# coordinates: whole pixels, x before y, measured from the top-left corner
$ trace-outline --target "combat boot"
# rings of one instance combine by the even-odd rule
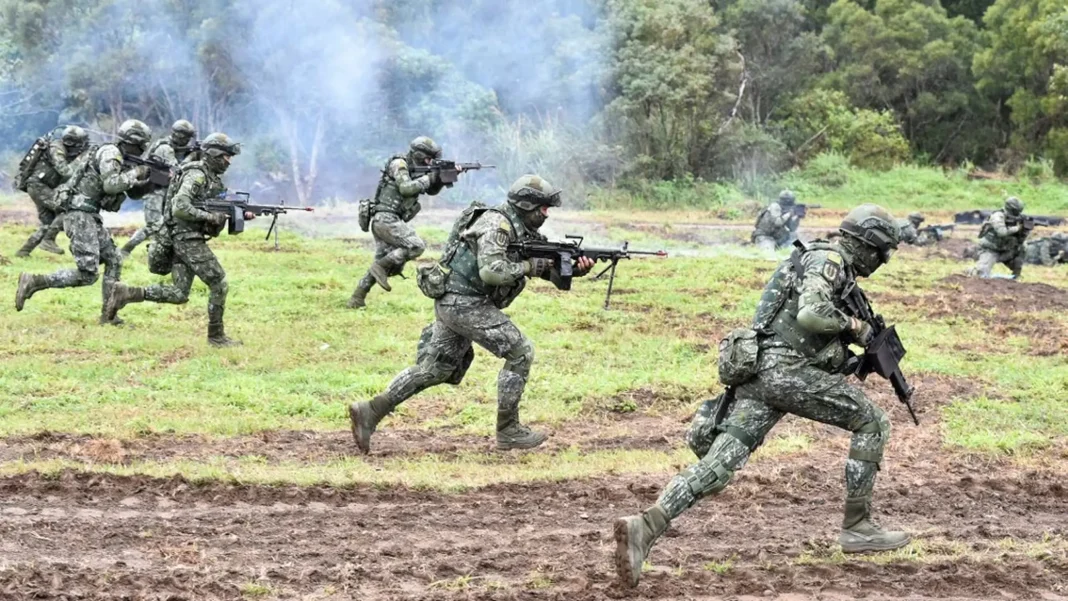
[[[670,523],[665,511],[658,504],[638,515],[625,517],[617,520],[614,526],[614,536],[616,543],[616,550],[614,556],[619,582],[626,587],[636,587],[640,579],[643,565],[654,543],[667,529]]]
[[[47,288],[47,280],[46,276],[26,273],[21,273],[19,277],[15,301],[15,306],[17,311],[21,311],[26,301],[37,291]]]
[[[369,270],[369,275],[387,292],[392,290],[388,280],[391,271],[393,267],[392,263],[385,258],[382,258],[375,261]]]
[[[497,428],[496,437],[498,450],[513,450],[534,448],[547,441],[547,435],[533,430],[520,423],[517,410],[507,412],[498,412]]]
[[[370,453],[370,439],[378,424],[392,409],[392,405],[384,395],[379,395],[369,402],[364,401],[352,403],[349,408],[350,425],[353,436],[358,448],[365,454]]]
[[[118,311],[130,303],[141,302],[145,301],[145,289],[141,287],[135,287],[127,286],[121,282],[117,282],[113,287],[105,305],[104,312],[104,316],[109,320],[116,320]]]
[[[364,308],[366,305],[366,297],[369,291],[361,287],[357,287],[347,303],[347,308],[353,309]]]
[[[110,318],[103,310],[98,320],[99,325],[104,325],[121,326],[125,324],[124,320],[116,316]]]
[[[223,322],[209,322],[208,329],[208,341],[211,346],[218,348],[236,346],[242,345],[241,341],[227,337],[225,333]]]
[[[858,553],[887,551],[897,549],[906,545],[911,541],[911,537],[908,533],[900,531],[885,531],[870,519],[870,497],[846,498],[845,514],[842,531],[838,540],[844,553]]]
[[[62,255],[66,252],[61,248],[58,245],[54,239],[45,239],[39,244],[39,248],[43,251],[48,252],[53,254]]]

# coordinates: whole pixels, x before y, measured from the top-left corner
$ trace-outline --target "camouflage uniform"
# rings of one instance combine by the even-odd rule
[[[209,287],[208,318],[208,341],[215,346],[227,346],[240,343],[225,336],[223,320],[228,289],[225,271],[207,244],[208,240],[218,235],[229,217],[225,214],[209,212],[197,206],[225,191],[221,176],[229,162],[206,155],[219,151],[235,157],[240,147],[223,134],[215,133],[205,138],[203,144],[205,160],[182,164],[174,178],[165,204],[164,235],[173,248],[172,284],[137,288],[121,284],[117,286],[107,306],[108,314],[114,316],[127,303],[147,301],[159,303],[182,304],[187,303],[194,276],[200,279]]]
[[[508,244],[531,239],[545,239],[536,231],[541,224],[530,219],[527,211],[513,202],[513,192],[521,181],[545,196],[545,206],[560,206],[559,196],[549,183],[536,176],[524,176],[510,189],[509,202],[484,212],[460,234],[462,241],[446,266],[450,269],[443,296],[435,301],[435,321],[423,331],[417,354],[417,364],[396,376],[384,392],[369,402],[354,403],[350,409],[354,437],[361,450],[368,453],[370,436],[379,421],[401,403],[423,390],[443,383],[460,384],[473,358],[472,343],[476,343],[506,361],[498,375],[498,406],[497,437],[499,449],[528,448],[541,444],[546,436],[531,431],[519,422],[518,408],[534,358],[534,346],[502,311],[524,290],[527,277],[550,278],[550,265],[540,260],[523,260],[508,251]]]
[[[70,181],[71,193],[65,204],[64,229],[71,242],[71,250],[78,268],[63,270],[47,275],[21,274],[16,299],[16,310],[21,310],[26,300],[41,289],[88,286],[96,282],[100,262],[105,265],[102,287],[102,299],[106,303],[112,288],[121,276],[121,258],[100,216],[100,210],[118,211],[128,191],[147,181],[147,170],[139,167],[123,171],[123,152],[140,153],[150,138],[150,129],[143,123],[131,120],[123,123],[119,129],[120,143],[103,145],[92,154]],[[101,323],[111,322],[102,311]]]
[[[799,223],[799,219],[794,213],[795,196],[789,190],[785,190],[780,193],[778,200],[768,205],[758,216],[751,239],[754,244],[762,249],[771,251],[791,245],[796,238],[796,233]]]
[[[995,264],[1002,263],[1011,270],[1013,279],[1019,279],[1025,259],[1024,246],[1028,233],[1020,222],[1023,210],[1023,206],[1017,198],[1009,198],[1005,204],[1005,209],[993,212],[981,229],[979,239],[979,258],[974,271],[979,277],[989,278]]]
[[[884,411],[874,404],[842,373],[850,354],[849,343],[865,344],[872,334],[871,327],[850,315],[842,297],[856,284],[856,277],[869,275],[890,256],[897,243],[897,226],[883,209],[864,204],[849,215],[876,215],[885,248],[877,248],[847,234],[847,222],[843,222],[843,236],[840,243],[816,241],[780,264],[762,294],[752,326],[759,346],[754,376],[731,389],[733,394],[723,422],[714,428],[707,427],[713,405],[707,402],[698,414],[688,439],[701,460],[678,475],[665,486],[656,504],[641,515],[622,519],[616,524],[617,568],[626,585],[636,585],[642,563],[656,538],[665,531],[669,523],[702,498],[722,491],[774,426],[788,412],[854,433],[844,475],[846,498],[841,542],[844,550],[854,552],[902,547],[910,539],[903,533],[883,532],[870,521],[870,505],[876,476],[890,432],[890,422]],[[866,229],[874,229],[861,219],[854,219]],[[848,230],[863,235],[861,228]]]
[[[1068,236],[1061,234],[1056,234],[1052,237],[1044,237],[1037,240],[1027,242],[1025,246],[1025,261],[1029,264],[1047,266],[1053,266],[1059,263],[1068,263]]]
[[[417,178],[412,178],[410,167],[440,157],[440,147],[429,138],[419,137],[412,141],[408,156],[398,155],[390,158],[385,166],[371,207],[372,215],[370,229],[376,243],[375,262],[358,284],[349,303],[350,308],[365,307],[365,297],[376,282],[385,290],[391,291],[387,278],[401,274],[406,263],[421,256],[426,248],[425,243],[408,223],[422,210],[419,201],[421,194],[436,195],[444,188],[432,172]]]
[[[156,141],[148,150],[148,156],[166,164],[173,168],[186,161],[195,159],[197,156],[191,143],[196,135],[191,123],[185,120],[179,120],[173,124],[171,136]],[[122,251],[124,257],[129,256],[137,246],[160,230],[164,222],[163,207],[167,189],[152,191],[144,196],[144,206],[145,226],[139,229],[123,247]]]
[[[59,216],[59,208],[55,201],[56,189],[63,183],[69,180],[73,173],[76,165],[76,159],[86,150],[88,143],[88,136],[79,126],[69,126],[65,130],[61,139],[49,143],[47,153],[38,160],[25,182],[26,191],[36,206],[40,226],[24,244],[16,254],[23,257],[27,256],[40,244],[43,250],[57,254],[64,254],[56,243],[56,237],[62,227],[62,220],[53,224]]]

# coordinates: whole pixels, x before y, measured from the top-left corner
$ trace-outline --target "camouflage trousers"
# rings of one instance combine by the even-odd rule
[[[55,242],[57,236],[62,227],[62,221],[55,223],[57,217],[59,213],[49,206],[53,201],[55,193],[54,189],[40,182],[30,181],[27,185],[27,191],[36,208],[40,225],[27,241],[25,248],[28,252],[46,240]]]
[[[775,251],[778,246],[774,237],[765,235],[755,235],[753,239],[753,244],[762,250],[769,251]]]
[[[1011,270],[1014,277],[1018,277],[1021,274],[1024,261],[1024,253],[1021,251],[1013,250],[1001,252],[987,249],[979,248],[979,254],[978,261],[974,269],[975,274],[982,278],[989,278],[995,265],[999,263],[1003,264]]]
[[[473,357],[472,343],[476,343],[505,361],[498,375],[498,414],[516,415],[534,357],[533,345],[501,310],[496,307],[485,297],[473,297],[447,294],[435,302],[436,319],[424,334],[417,355],[417,363],[396,376],[382,395],[388,400],[390,410],[421,391],[443,383],[459,384],[467,370]]]
[[[158,303],[183,304],[187,302],[195,275],[209,287],[209,304],[208,309],[209,323],[222,323],[228,291],[228,285],[225,272],[205,240],[199,239],[173,241],[174,262],[172,270],[172,285],[153,285],[145,288],[144,300]]]
[[[419,237],[411,226],[394,213],[384,212],[377,212],[372,218],[370,229],[376,243],[375,260],[386,264],[387,271],[390,276],[399,275],[407,262],[416,259],[424,253],[426,248],[425,242]],[[358,284],[358,288],[366,292],[372,289],[375,281],[371,273],[366,273]]]
[[[46,276],[46,288],[58,288],[88,286],[96,282],[99,276],[99,264],[104,263],[105,269],[102,285],[102,297],[105,304],[110,294],[111,289],[121,276],[121,259],[109,232],[103,225],[99,214],[79,211],[71,211],[63,214],[63,223],[66,234],[71,239],[70,250],[76,262],[76,269],[62,270]]]
[[[163,207],[165,191],[150,193],[144,197],[143,205],[145,225],[137,231],[123,247],[126,252],[131,252],[139,245],[149,238],[155,235],[159,230],[163,222]]]
[[[722,491],[778,421],[788,413],[838,427],[853,433],[849,455],[845,469],[845,490],[847,498],[870,497],[891,426],[886,414],[840,374],[831,374],[813,366],[805,358],[788,348],[769,348],[761,351],[758,375],[752,380],[734,388],[735,399],[728,409],[724,422],[713,431],[705,429],[713,437],[712,441],[691,441],[695,446],[709,449],[699,462],[680,473],[663,489],[658,502],[672,520],[703,497]],[[702,430],[701,422],[714,416],[699,413],[694,424],[694,431]]]

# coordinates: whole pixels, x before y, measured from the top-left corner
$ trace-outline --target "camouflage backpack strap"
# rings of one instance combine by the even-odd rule
[[[51,163],[49,155],[48,148],[51,142],[51,132],[45,136],[37,138],[26,153],[20,162],[17,169],[14,184],[15,189],[22,191],[26,191],[26,185],[32,172],[36,167],[39,162],[43,159],[47,162]]]

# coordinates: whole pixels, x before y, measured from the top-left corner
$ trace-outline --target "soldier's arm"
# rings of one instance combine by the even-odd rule
[[[390,175],[395,181],[401,195],[406,196],[416,196],[425,192],[431,187],[431,182],[429,173],[418,178],[412,178],[408,170],[406,162],[401,159],[396,159],[390,163],[389,168]]]
[[[477,258],[479,269],[479,277],[489,286],[506,286],[514,284],[525,276],[527,269],[527,261],[510,261],[507,256],[507,246],[512,236],[511,225],[505,217],[494,212],[488,212],[477,220],[470,235],[475,238],[478,250]]]
[[[48,146],[49,161],[55,170],[64,181],[70,178],[73,173],[71,162],[67,158],[65,150],[62,143],[53,143]]]
[[[807,331],[820,334],[836,334],[850,329],[851,319],[836,307],[833,302],[835,290],[839,288],[844,280],[841,256],[834,252],[816,251],[807,253],[802,258],[805,276],[800,290],[798,324]]]
[[[176,166],[179,162],[172,147],[168,144],[162,144],[154,150],[152,154],[163,162],[172,167]]]
[[[199,169],[190,169],[181,179],[181,185],[172,198],[172,212],[175,217],[184,220],[217,223],[221,220],[220,214],[214,213],[195,206],[193,202],[201,196],[208,183],[207,177]]]
[[[138,184],[140,170],[136,167],[123,171],[123,158],[121,152],[115,146],[105,146],[99,150],[95,158],[98,162],[103,191],[108,195],[114,195],[123,193]]]
[[[996,212],[991,216],[990,221],[991,226],[998,237],[1007,237],[1016,235],[1020,230],[1023,225],[1007,226],[1004,212]]]
[[[792,212],[785,212],[778,203],[773,203],[768,210],[768,216],[771,220],[775,228],[781,228],[786,226],[793,214]]]

